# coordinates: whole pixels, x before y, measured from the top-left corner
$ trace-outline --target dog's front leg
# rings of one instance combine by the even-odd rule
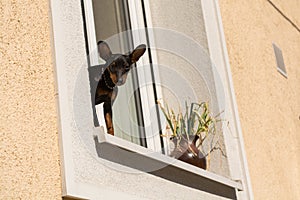
[[[112,119],[112,107],[111,102],[106,102],[103,104],[104,112],[104,116],[106,124],[107,130],[107,131],[109,134],[114,135],[114,131]]]

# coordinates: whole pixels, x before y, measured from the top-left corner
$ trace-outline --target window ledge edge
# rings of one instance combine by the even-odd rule
[[[236,190],[241,191],[243,190],[243,186],[242,182],[238,180],[236,181],[230,179],[199,168],[162,154],[122,139],[108,134],[100,133],[99,135],[94,137],[97,153],[100,158],[108,160],[136,170],[144,172],[190,187],[218,195],[235,199],[236,197]]]

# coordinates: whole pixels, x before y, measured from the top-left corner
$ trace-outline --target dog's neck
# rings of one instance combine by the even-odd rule
[[[110,73],[109,73],[108,69],[106,69],[103,74],[103,77],[106,87],[112,90],[114,89],[115,85],[110,77]]]

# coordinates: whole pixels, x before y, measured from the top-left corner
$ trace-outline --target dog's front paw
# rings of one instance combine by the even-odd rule
[[[108,128],[107,133],[114,136],[114,131],[113,127],[109,127],[111,128]]]

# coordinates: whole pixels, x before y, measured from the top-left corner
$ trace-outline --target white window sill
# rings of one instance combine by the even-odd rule
[[[236,199],[236,190],[242,191],[243,189],[242,183],[238,181],[234,181],[216,174],[210,172],[191,165],[175,159],[162,154],[132,143],[111,135],[102,133],[95,137],[95,142],[97,153],[99,157],[122,165],[128,167],[154,175],[168,180],[174,182],[209,193],[232,199]]]

